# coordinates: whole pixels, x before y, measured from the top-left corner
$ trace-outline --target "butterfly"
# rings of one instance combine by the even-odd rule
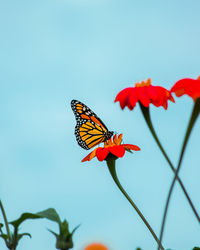
[[[79,145],[83,148],[87,150],[97,145],[102,142],[109,140],[112,136],[114,132],[113,131],[109,131],[105,125],[97,115],[90,109],[84,104],[81,102],[76,100],[72,100],[71,102],[71,106],[73,111],[75,115],[76,121],[77,123],[75,129],[75,133],[76,139]]]

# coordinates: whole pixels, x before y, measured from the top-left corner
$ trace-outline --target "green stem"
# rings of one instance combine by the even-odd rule
[[[168,163],[174,173],[175,175],[176,173],[176,171],[168,156],[160,142],[153,127],[149,111],[149,108],[144,107],[140,102],[140,107],[146,122],[149,128],[151,133],[155,140],[158,146]],[[197,212],[186,190],[186,189],[178,175],[177,178],[177,179],[191,207],[199,223],[200,223],[200,217]]]
[[[0,208],[2,212],[3,217],[5,224],[8,237],[10,243],[11,239],[11,236],[9,228],[7,219],[3,205],[0,199]]]
[[[163,232],[164,234],[164,228],[166,220],[167,214],[168,209],[171,196],[174,188],[175,182],[178,176],[178,174],[180,170],[181,165],[184,154],[187,144],[187,143],[193,127],[198,116],[200,111],[200,98],[198,98],[195,103],[193,109],[190,120],[188,126],[185,136],[179,160],[178,165],[176,170],[175,175],[171,184],[167,199],[166,203],[163,217],[162,222],[161,230],[160,235],[160,242],[162,242]],[[159,247],[158,250],[160,249]]]
[[[120,190],[136,211],[147,227],[156,241],[157,243],[160,247],[160,249],[164,250],[164,249],[160,242],[158,238],[149,224],[143,215],[132,200],[131,199],[121,185],[119,181],[116,173],[115,164],[115,159],[111,157],[108,157],[107,160],[106,160],[109,171],[114,181]]]

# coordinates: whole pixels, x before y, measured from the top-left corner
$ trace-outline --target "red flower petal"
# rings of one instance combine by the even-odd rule
[[[94,150],[84,158],[81,162],[89,161],[95,157],[96,155],[96,150],[98,149],[96,149]]]
[[[179,97],[185,94],[191,97],[195,101],[196,98],[200,97],[200,80],[198,79],[185,78],[176,82],[172,88],[171,87],[171,92],[173,92],[175,93],[177,97]]]
[[[122,146],[126,149],[137,151],[140,151],[141,150],[138,146],[130,144],[122,144]]]
[[[127,106],[130,110],[134,110],[133,109],[138,101],[138,96],[137,95],[136,88],[131,88],[131,89],[129,93],[128,105]]]
[[[125,153],[125,150],[123,146],[121,145],[115,145],[117,146],[109,147],[110,154],[111,153],[116,156],[119,157],[123,157]]]
[[[89,154],[83,159],[82,160],[81,162],[90,161],[91,160],[90,157],[91,153]]]
[[[166,89],[160,86],[152,86],[150,83],[150,79],[149,79],[145,82],[144,80],[140,85],[139,83],[134,86],[136,87],[132,87],[126,88],[119,92],[115,99],[115,102],[119,101],[120,103],[121,108],[124,109],[126,105],[131,111],[134,108],[137,102],[140,102],[143,106],[148,107],[150,103],[154,104],[156,107],[163,106],[166,110],[168,105],[168,100],[174,102],[174,100],[170,92]]]
[[[137,100],[134,99],[134,88],[132,87],[128,87],[130,88],[126,88],[119,92],[115,99],[115,102],[119,101],[121,108],[124,109],[126,105],[131,110],[133,109],[137,101]]]
[[[148,90],[150,86],[146,86],[142,87],[136,87],[138,96],[138,98],[142,104],[143,106],[148,107],[149,107],[149,105],[151,102],[150,97],[148,95]]]
[[[166,89],[160,86],[155,86],[154,89],[154,94],[152,90],[152,104],[153,104],[157,107],[163,106],[165,110],[166,108],[167,110],[168,104],[168,100],[172,100],[170,101],[174,102],[174,100],[169,91]],[[153,91],[153,88],[152,89]]]
[[[158,92],[156,86],[154,86],[150,85],[147,89],[148,97],[149,95],[150,100],[154,100],[158,98]]]
[[[101,147],[97,148],[96,153],[96,155],[99,161],[101,161],[105,160],[105,159],[107,156],[109,152],[109,149],[107,148],[99,148]]]
[[[125,153],[125,150],[129,150],[128,151],[132,150],[139,151],[140,149],[138,146],[130,144],[121,144],[122,138],[123,135],[121,134],[117,136],[116,133],[114,136],[104,143],[104,147],[99,147],[95,149],[82,160],[82,162],[89,161],[96,156],[99,161],[102,161],[106,159],[109,153],[112,154],[117,157],[123,157]]]

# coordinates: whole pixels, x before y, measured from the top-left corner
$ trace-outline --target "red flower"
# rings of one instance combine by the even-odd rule
[[[170,92],[174,92],[175,93],[177,97],[179,97],[185,94],[191,97],[194,101],[198,98],[200,97],[200,75],[197,79],[185,78],[180,80],[175,83],[173,87],[172,87]]]
[[[89,245],[83,250],[108,250],[108,248],[102,244],[100,243],[93,243]]]
[[[99,147],[95,149],[88,155],[82,160],[82,162],[89,161],[96,156],[99,161],[101,161],[105,160],[109,153],[117,157],[123,157],[125,153],[125,150],[129,151],[133,150],[138,151],[141,149],[138,146],[130,144],[121,144],[122,138],[123,135],[121,133],[119,136],[115,135],[113,136],[113,140],[110,138],[108,141],[104,142],[104,147]]]
[[[140,102],[143,106],[148,107],[149,107],[150,102],[151,103],[157,107],[162,106],[166,109],[167,109],[168,105],[167,101],[169,100],[173,102],[174,102],[174,99],[171,94],[168,90],[164,88],[159,86],[155,86],[151,85],[151,79],[149,78],[146,82],[144,81],[135,84],[135,87],[132,87],[126,88],[119,92],[115,99],[115,102],[119,101],[120,103],[121,108],[124,109],[126,105],[131,111],[134,108],[137,102]]]

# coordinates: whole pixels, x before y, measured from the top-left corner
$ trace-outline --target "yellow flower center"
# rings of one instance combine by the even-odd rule
[[[141,87],[150,86],[151,84],[151,79],[149,78],[145,81],[140,82],[142,83],[137,82],[139,83],[135,83],[135,87]]]

